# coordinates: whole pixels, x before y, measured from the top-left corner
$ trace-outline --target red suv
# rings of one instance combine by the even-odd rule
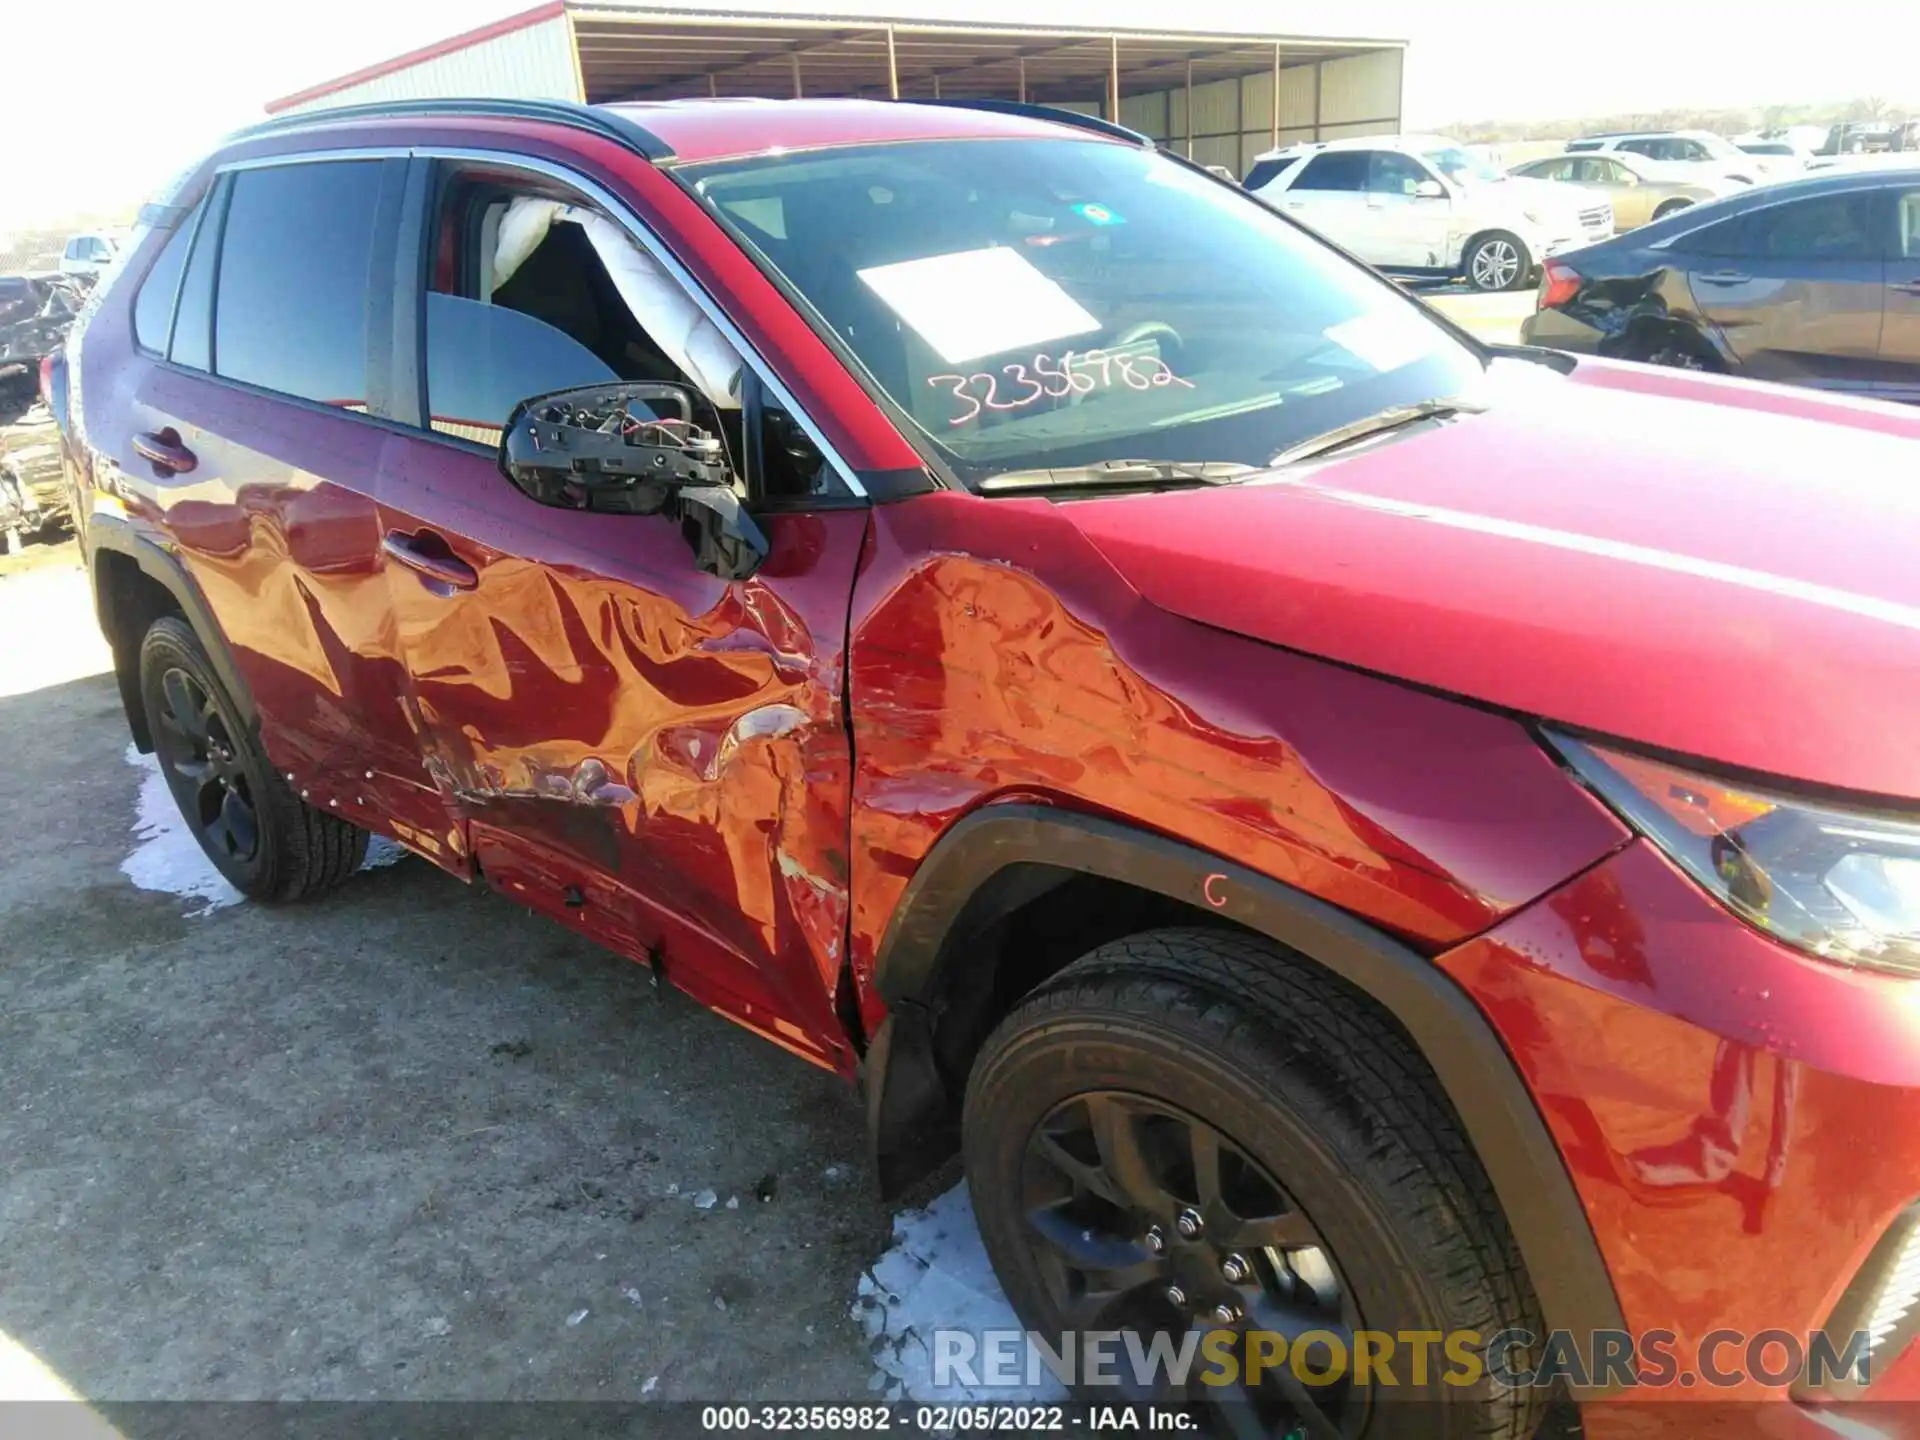
[[[134,739],[153,751],[214,864],[253,898],[304,900],[342,881],[378,833],[646,964],[728,1018],[865,1087],[879,1179],[892,1190],[962,1152],[983,1236],[1014,1306],[1034,1330],[1320,1332],[1314,1361],[1399,1340],[1398,1371],[1269,1369],[1229,1393],[1278,1431],[1524,1436],[1554,1391],[1774,1400],[1769,1425],[1819,1424],[1822,1402],[1919,1390],[1899,1361],[1920,1314],[1920,787],[1920,414],[1535,350],[1492,350],[1230,185],[1116,127],[1027,107],[837,101],[623,106],[437,100],[300,116],[238,135],[158,206],[70,348],[66,443],[86,553]],[[1871,1366],[1812,1376],[1780,1356],[1859,1331]],[[1592,1403],[1589,1432],[1617,1434],[1629,1411]],[[1437,1337],[1432,1366],[1404,1366],[1421,1333]]]

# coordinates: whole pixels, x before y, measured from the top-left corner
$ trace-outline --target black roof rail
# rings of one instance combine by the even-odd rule
[[[416,118],[503,118],[561,125],[611,139],[657,164],[670,163],[676,154],[664,140],[622,113],[569,101],[458,97],[387,101],[350,105],[279,116],[244,129],[229,137],[229,142],[347,121]]]
[[[902,103],[975,109],[1025,117],[1083,129],[1150,149],[1157,148],[1157,142],[1147,135],[1102,118],[1039,103],[986,98],[976,99],[909,99],[903,96]]]

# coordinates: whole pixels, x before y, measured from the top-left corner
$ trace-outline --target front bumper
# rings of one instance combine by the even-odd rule
[[[1920,984],[1814,961],[1740,923],[1642,839],[1438,962],[1468,993],[1503,1037],[1556,1141],[1585,1208],[1630,1331],[1672,1330],[1680,1373],[1704,1374],[1699,1351],[1712,1332],[1784,1330],[1804,1340],[1825,1323],[1880,1237],[1920,1192]],[[1626,1408],[1644,1413],[1650,1401],[1762,1402],[1788,1430],[1815,1412],[1789,1401],[1792,1385],[1747,1378],[1735,1384],[1627,1391]],[[1896,1351],[1878,1354],[1863,1403],[1920,1398],[1920,1364]],[[1606,1400],[1588,1408],[1587,1433],[1605,1433]]]

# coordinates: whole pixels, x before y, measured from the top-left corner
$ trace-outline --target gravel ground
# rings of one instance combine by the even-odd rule
[[[89,1398],[867,1399],[875,1372],[864,1327],[849,1315],[864,1273],[888,1247],[891,1213],[871,1195],[855,1092],[670,992],[656,993],[645,970],[413,859],[368,872],[316,906],[219,908],[137,888],[126,873],[140,782],[72,543],[0,559],[0,1191],[0,1392],[34,1389],[23,1374]]]

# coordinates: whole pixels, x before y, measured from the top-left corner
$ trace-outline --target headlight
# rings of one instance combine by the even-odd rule
[[[1583,780],[1626,820],[1739,916],[1793,946],[1828,961],[1920,977],[1920,818],[1821,804],[1550,733],[1548,739]]]

